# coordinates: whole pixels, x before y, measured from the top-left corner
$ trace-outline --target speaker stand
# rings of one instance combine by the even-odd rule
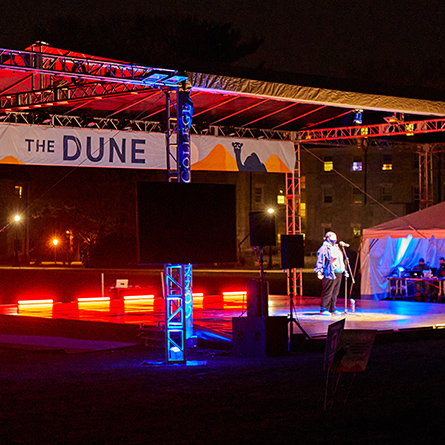
[[[298,321],[293,316],[293,290],[294,286],[292,285],[293,286],[289,286],[289,312],[288,323],[290,323],[290,339],[292,338],[293,334],[293,326],[294,322],[295,324],[300,330],[303,334],[307,340],[312,340],[311,336],[307,333]],[[293,275],[291,269],[288,270],[289,276],[292,276],[292,282],[293,280]],[[290,346],[290,342],[289,340],[289,344]]]

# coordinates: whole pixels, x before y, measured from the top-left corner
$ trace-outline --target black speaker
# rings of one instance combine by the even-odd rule
[[[286,316],[274,316],[272,317],[240,317],[232,318],[232,353],[236,356],[255,357],[278,356],[284,356],[288,354],[288,320]]]
[[[293,235],[281,235],[281,257],[282,269],[291,269],[295,268],[299,269],[304,267],[304,248],[303,235],[297,234]]]
[[[249,281],[246,283],[247,295],[246,299],[247,301],[247,316],[252,316],[257,317],[268,316],[268,306],[269,286],[269,282],[263,280],[263,292],[261,292],[261,280],[252,279],[254,280]]]
[[[250,243],[251,247],[260,246],[262,247],[267,246],[276,246],[275,223],[275,215],[262,212],[250,212],[249,215]]]

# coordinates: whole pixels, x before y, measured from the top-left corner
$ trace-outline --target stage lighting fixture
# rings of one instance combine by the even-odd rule
[[[361,109],[357,109],[353,112],[355,113],[353,122],[357,125],[361,125],[362,123],[362,118],[363,110]]]
[[[402,113],[399,118],[399,116],[397,116],[397,113],[392,114],[394,115],[384,117],[384,119],[387,123],[392,124],[398,124],[403,122],[404,120],[404,116]]]

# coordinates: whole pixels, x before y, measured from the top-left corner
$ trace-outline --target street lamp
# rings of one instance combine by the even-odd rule
[[[273,267],[272,249],[272,247],[270,244],[269,249],[269,254],[268,269],[272,269]],[[271,216],[274,214],[275,210],[275,209],[271,207],[267,209],[267,213]]]
[[[19,265],[19,260],[18,253],[21,249],[21,243],[18,237],[18,233],[19,227],[18,229],[18,224],[16,224],[15,230],[14,251],[15,252],[14,259],[14,267],[18,267]],[[13,219],[15,223],[19,223],[21,220],[21,216],[18,214],[16,214]]]
[[[54,247],[54,263],[57,264],[57,246],[59,242],[57,238],[53,238],[52,241],[52,243]]]

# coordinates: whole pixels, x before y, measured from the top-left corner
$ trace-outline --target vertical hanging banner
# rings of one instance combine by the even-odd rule
[[[31,125],[11,124],[1,123],[0,128],[0,163],[9,164],[102,167],[127,168],[166,169],[165,133],[130,132],[107,130]],[[252,171],[282,173],[293,171],[295,164],[295,152],[293,143],[288,141],[192,135],[190,147],[191,169],[207,171]]]

